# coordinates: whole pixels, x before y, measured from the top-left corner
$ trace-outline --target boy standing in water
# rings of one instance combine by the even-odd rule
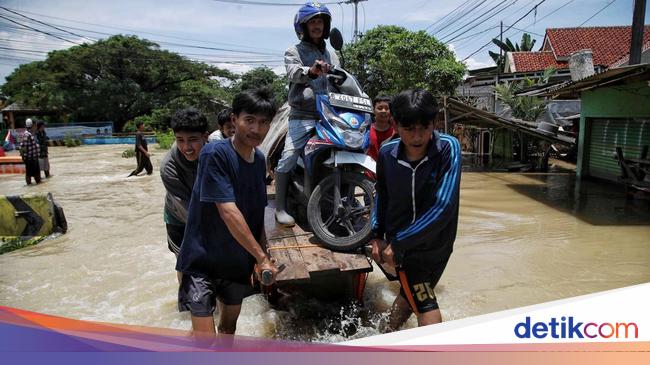
[[[235,126],[233,121],[232,108],[227,108],[218,113],[217,118],[218,129],[210,134],[208,138],[209,142],[230,138],[235,132]]]
[[[48,142],[49,138],[45,131],[45,122],[41,121],[37,121],[37,127],[36,138],[39,145],[40,152],[39,155],[39,162],[40,170],[44,171],[45,177],[48,178],[50,177],[50,169],[48,147]]]
[[[266,171],[264,155],[255,147],[261,144],[269,129],[272,120],[277,110],[273,97],[265,90],[247,90],[235,96],[233,106],[236,130],[233,138],[206,144],[201,150],[197,176],[189,206],[187,225],[176,268],[183,273],[178,295],[179,311],[191,311],[192,327],[195,335],[215,336],[214,310],[219,305],[218,333],[234,334],[243,298],[251,294],[251,276],[256,262],[260,271],[270,270],[274,279],[277,270],[265,251],[264,212],[267,202],[265,178]]]
[[[173,254],[178,256],[185,229],[192,190],[196,176],[200,152],[207,140],[207,119],[201,112],[194,108],[188,108],[177,111],[172,117],[171,126],[175,136],[175,143],[162,160],[160,170],[161,178],[166,189],[164,217],[166,225],[168,247]],[[179,283],[181,277],[179,272]]]
[[[150,156],[148,149],[147,142],[143,134],[144,130],[144,122],[137,122],[136,126],[137,130],[135,140],[135,151],[137,162],[137,167],[128,177],[132,176],[136,176],[146,168],[147,175],[151,175],[153,171],[153,167],[151,163]]]
[[[386,143],[380,150],[377,162],[377,201],[372,217],[374,238],[371,242],[373,259],[379,264],[385,263],[396,268],[402,289],[393,303],[389,320],[389,331],[396,330],[415,312],[419,326],[440,323],[442,318],[434,291],[452,252],[457,230],[461,165],[461,153],[459,143],[454,137],[436,132],[433,127],[437,106],[435,99],[429,92],[422,90],[408,90],[393,98],[390,108],[397,125],[400,138]]]

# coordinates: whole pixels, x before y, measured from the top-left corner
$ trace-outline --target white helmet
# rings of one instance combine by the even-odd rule
[[[33,122],[32,119],[28,118],[25,123],[26,127],[27,128],[31,128],[33,126]]]

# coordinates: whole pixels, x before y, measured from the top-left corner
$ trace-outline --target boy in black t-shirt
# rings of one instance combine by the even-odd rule
[[[266,237],[264,230],[264,210],[267,203],[265,178],[266,172],[264,155],[255,148],[264,140],[277,109],[272,96],[265,90],[247,90],[237,95],[233,102],[233,112],[235,116],[236,132],[232,138],[206,144],[201,150],[197,175],[190,202],[185,232],[176,267],[183,275],[178,295],[179,311],[191,311],[192,326],[194,334],[215,335],[214,312],[219,305],[219,333],[234,334],[243,298],[252,293],[250,279],[256,262],[260,271],[271,270],[274,279],[277,270],[265,251]]]
[[[135,140],[135,151],[137,162],[137,168],[128,176],[136,176],[146,168],[147,175],[151,175],[153,171],[153,167],[151,163],[150,157],[150,153],[148,151],[147,142],[143,134],[144,130],[144,126],[143,122],[138,122],[136,125],[137,130]]]

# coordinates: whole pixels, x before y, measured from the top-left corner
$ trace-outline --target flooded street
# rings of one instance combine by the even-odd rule
[[[436,290],[444,320],[450,320],[642,283],[650,282],[650,209],[648,201],[625,201],[621,187],[598,184],[583,184],[576,190],[569,174],[521,174],[466,172],[462,176],[459,231],[454,253]],[[69,228],[68,234],[45,240],[37,245],[0,256],[0,305],[78,319],[180,329],[191,328],[189,314],[176,311],[177,286],[174,255],[167,249],[165,228],[163,220],[164,190],[159,174],[160,161],[165,152],[152,147],[154,175],[125,178],[135,167],[135,159],[124,159],[120,154],[131,145],[99,145],[73,148],[57,147],[49,148],[53,177],[39,186],[26,186],[23,175],[0,175],[0,194],[11,195],[33,192],[51,192],[64,209]],[[378,269],[369,276],[365,295],[367,307],[357,310],[333,308],[334,317],[322,318],[318,304],[304,303],[290,312],[271,309],[261,294],[245,299],[236,334],[262,337],[332,342],[378,334],[374,327],[380,315],[388,309],[399,289],[398,283],[388,283]],[[344,333],[338,330],[340,326],[357,329]],[[406,327],[416,327],[413,316]]]

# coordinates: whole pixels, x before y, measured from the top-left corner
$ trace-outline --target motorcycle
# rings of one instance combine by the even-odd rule
[[[369,143],[369,129],[373,110],[372,102],[364,92],[354,76],[341,67],[332,67],[326,76],[328,80],[328,94],[320,94],[316,96],[317,109],[320,115],[320,121],[316,124],[315,133],[308,142],[290,179],[287,201],[287,209],[300,223],[306,220],[314,235],[329,248],[338,251],[352,251],[366,243],[371,235],[371,212],[374,206],[374,183],[367,172],[375,173],[375,161],[364,153]],[[330,33],[330,41],[334,49],[340,51],[343,41],[340,33],[335,27]]]

